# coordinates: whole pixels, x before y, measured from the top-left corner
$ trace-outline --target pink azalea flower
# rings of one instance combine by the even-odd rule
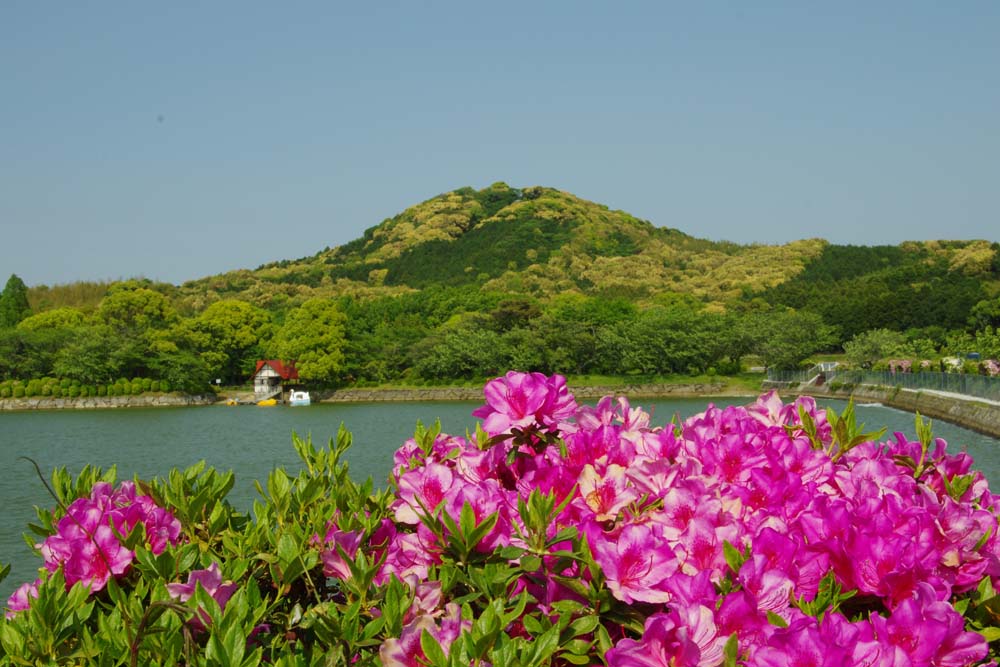
[[[188,601],[194,594],[197,583],[219,603],[220,608],[224,609],[226,603],[238,587],[235,583],[222,584],[221,571],[218,564],[214,562],[207,568],[190,572],[186,583],[173,583],[167,584],[167,589],[171,596],[182,602]]]
[[[793,581],[786,573],[778,569],[769,568],[767,558],[762,555],[755,554],[743,564],[738,574],[737,579],[746,591],[753,595],[758,609],[765,612],[769,611],[781,615],[789,608],[789,598],[794,589]]]
[[[513,533],[511,519],[512,508],[516,506],[516,499],[512,503],[506,490],[502,489],[496,479],[487,479],[477,484],[467,483],[452,499],[445,510],[457,523],[460,519],[462,510],[466,503],[472,509],[476,524],[480,524],[492,515],[496,514],[497,518],[493,528],[485,535],[476,548],[480,552],[490,552],[498,546],[505,546],[509,544]]]
[[[471,621],[461,621],[461,610],[456,603],[448,603],[438,621],[434,620],[438,613],[429,613],[424,609],[418,607],[415,613],[411,610],[412,620],[404,625],[400,638],[391,638],[384,641],[379,650],[380,663],[387,667],[422,667],[427,664],[427,658],[421,646],[421,635],[426,630],[437,641],[447,656],[452,644],[464,630],[472,626]]]
[[[143,520],[146,530],[146,536],[149,543],[151,552],[155,555],[161,554],[168,545],[174,545],[178,543],[182,527],[180,521],[170,512],[162,508],[154,506],[146,514]]]
[[[595,560],[602,568],[609,588],[615,597],[627,603],[635,601],[650,602],[667,602],[671,595],[662,588],[664,581],[677,570],[677,562],[667,545],[659,545],[651,526],[631,524],[624,527],[616,540],[587,534]]]
[[[91,537],[72,539],[68,545],[68,556],[62,563],[67,588],[80,581],[92,592],[102,591],[110,577],[122,575],[130,566],[134,556],[133,552],[123,547],[109,526],[98,526]],[[51,572],[59,566],[52,563],[46,563]]]
[[[677,482],[678,478],[682,473],[681,467],[661,458],[643,459],[630,466],[626,474],[637,492],[647,494],[653,497],[659,497],[670,492]]]
[[[341,549],[347,557],[353,559],[356,555],[361,543],[363,535],[358,531],[342,531],[332,522],[323,541],[325,548],[321,550],[320,555],[323,565],[324,576],[345,580],[351,578],[351,569],[341,553]]]
[[[663,526],[664,534],[668,540],[676,541],[696,516],[704,516],[721,512],[722,508],[720,501],[711,497],[705,484],[701,480],[690,478],[683,480],[678,480],[676,484],[670,487],[662,497],[662,509],[654,515],[654,520]]]
[[[420,523],[420,516],[432,512],[445,500],[458,492],[455,482],[455,477],[452,469],[441,464],[431,462],[424,466],[404,473],[398,480],[398,499],[394,505],[395,517],[398,522],[414,525]]]
[[[917,588],[914,596],[902,602],[889,617],[873,615],[870,620],[874,636],[882,645],[903,652],[915,667],[926,667],[932,665],[944,667],[966,667],[986,657],[988,646],[983,636],[978,633],[964,631],[964,619],[949,603],[940,601],[932,588],[926,584],[920,583]]]
[[[722,546],[727,541],[732,544],[739,543],[737,529],[733,526],[723,525],[715,526],[703,518],[693,519],[679,538],[678,555],[682,571],[688,574],[694,574],[701,571],[710,571],[713,580],[721,577],[723,570],[727,567]]]
[[[724,598],[716,615],[719,634],[725,638],[736,632],[738,638],[739,646],[752,652],[757,648],[764,645],[776,627],[769,622],[765,614],[757,606],[755,598],[747,592],[740,590],[729,594]]]
[[[846,647],[837,644],[833,638],[825,636],[821,631],[815,619],[810,617],[799,617],[786,628],[777,629],[768,640],[767,645],[756,650],[747,664],[752,667],[842,667],[849,664]]]
[[[429,549],[416,533],[399,533],[389,542],[386,558],[376,579],[380,583],[384,583],[393,574],[402,579],[412,576],[422,580],[427,578],[430,566],[438,562],[436,554]]]
[[[630,487],[623,467],[618,465],[609,465],[600,475],[592,465],[587,464],[583,469],[578,480],[580,495],[587,507],[595,514],[595,518],[599,521],[614,519],[628,505],[637,499],[638,495],[634,488]]]
[[[655,614],[646,620],[643,636],[641,640],[623,639],[605,654],[605,658],[609,667],[696,667],[700,665],[701,655],[699,648],[689,635],[689,631],[671,614]]]
[[[155,555],[161,553],[166,547],[179,541],[181,528],[179,521],[168,511],[157,506],[149,496],[136,496],[134,482],[123,482],[116,491],[106,482],[94,484],[89,498],[78,498],[69,505],[65,515],[56,523],[56,532],[38,545],[44,558],[46,570],[54,571],[63,566],[67,588],[81,581],[94,593],[105,587],[109,578],[123,575],[130,566],[135,554],[122,546],[118,535],[128,535],[140,521],[144,525],[148,544]]]
[[[186,583],[173,583],[167,584],[168,593],[174,598],[182,602],[187,602],[195,593],[196,586],[200,584],[203,589],[218,603],[220,610],[224,610],[227,603],[238,587],[236,583],[223,583],[220,569],[217,563],[213,562],[208,568],[190,572]],[[211,618],[205,609],[199,609],[191,622],[196,629],[203,630],[211,623]]]
[[[797,412],[795,403],[785,405],[774,390],[762,396],[753,404],[746,408],[747,414],[765,426],[782,426],[797,420]]]
[[[486,404],[473,412],[473,416],[482,418],[484,431],[494,435],[508,432],[513,428],[523,428],[536,424],[552,429],[558,427],[561,422],[574,414],[576,410],[575,400],[567,391],[565,378],[558,375],[547,377],[539,373],[524,373],[509,371],[504,378],[497,378],[489,382],[484,389]]]
[[[37,599],[39,595],[38,588],[41,584],[41,580],[37,579],[33,582],[23,584],[15,590],[7,600],[7,607],[8,611],[4,614],[7,620],[11,620],[15,617],[17,612],[25,610],[29,608],[31,599]]]
[[[563,513],[553,519],[550,535],[569,525],[581,530],[611,594],[626,604],[669,605],[669,613],[652,613],[641,639],[628,638],[623,628],[608,626],[614,645],[604,658],[609,666],[719,665],[725,640],[735,632],[746,667],[863,664],[873,667],[968,666],[983,656],[981,637],[965,632],[949,601],[954,593],[974,587],[982,576],[1000,577],[1000,546],[996,517],[1000,504],[978,472],[959,502],[945,491],[947,481],[971,471],[967,455],[947,456],[944,442],[936,442],[927,456],[930,467],[919,480],[893,457],[920,455],[920,444],[901,437],[887,443],[863,443],[835,461],[797,429],[800,408],[814,420],[819,441],[829,447],[831,428],[811,398],[784,405],[776,395],[764,396],[753,407],[710,408],[686,421],[681,428],[650,429],[648,415],[621,399],[603,398],[595,408],[576,408],[562,381],[535,374],[510,373],[486,386],[487,404],[475,412],[493,435],[519,428],[530,437],[485,449],[441,435],[427,455],[410,442],[396,457],[397,499],[392,508],[397,519],[380,527],[369,548],[385,560],[377,582],[392,576],[425,578],[443,549],[430,529],[419,522],[420,506],[438,508],[457,519],[467,505],[478,521],[495,514],[498,526],[480,545],[485,551],[518,540],[504,541],[520,524],[517,502],[537,490],[562,498],[575,493]],[[386,641],[380,655],[386,664],[420,664],[419,631],[444,634],[440,588],[418,592],[400,638]],[[509,594],[531,593],[535,612],[552,613],[554,601],[577,598],[547,574],[590,580],[588,569],[544,555],[540,569],[511,583]],[[863,621],[851,622],[841,613],[826,612],[821,622],[802,613],[791,600],[813,598],[830,571],[845,591],[858,589],[860,603],[872,602]],[[725,541],[751,553],[737,573],[731,571],[723,554]],[[566,448],[555,447],[538,434],[560,430]],[[778,614],[790,625],[783,629],[769,622],[766,612]],[[515,635],[527,632],[516,622],[507,630]]]

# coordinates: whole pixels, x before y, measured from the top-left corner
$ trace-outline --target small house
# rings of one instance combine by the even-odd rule
[[[260,398],[270,396],[278,393],[282,390],[285,383],[298,380],[299,376],[294,361],[288,362],[283,362],[279,360],[258,360],[253,378],[255,397]]]

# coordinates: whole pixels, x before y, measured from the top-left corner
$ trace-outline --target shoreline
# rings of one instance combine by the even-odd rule
[[[81,410],[225,405],[230,396],[226,394],[192,395],[172,393],[130,396],[70,398],[34,397],[0,399],[0,412],[47,410]],[[608,385],[568,385],[569,391],[581,399],[598,399],[607,395],[624,395],[630,398],[670,398],[757,397],[761,392],[733,386],[725,382],[692,382],[672,384],[661,383]],[[483,387],[443,387],[387,388],[351,388],[312,392],[316,403],[409,402],[432,401],[483,401]]]
[[[131,396],[75,397],[33,397],[0,399],[0,412],[13,411],[57,410],[86,410],[109,409],[162,407],[184,407],[213,405],[219,401],[216,395],[193,395],[174,393],[164,394],[150,394]]]
[[[739,396],[756,397],[760,393],[732,387],[723,382],[709,383],[697,383],[670,384],[568,385],[568,389],[577,399],[598,399],[606,395],[625,395],[631,398],[707,398],[724,396],[729,397]],[[472,388],[462,387],[427,387],[402,389],[358,388],[343,389],[316,393],[318,403],[394,402],[439,401],[483,401],[483,387]]]

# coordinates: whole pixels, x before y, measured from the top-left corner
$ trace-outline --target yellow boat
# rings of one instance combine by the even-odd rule
[[[274,398],[265,399],[257,402],[258,406],[266,407],[273,406],[277,405],[277,400]]]

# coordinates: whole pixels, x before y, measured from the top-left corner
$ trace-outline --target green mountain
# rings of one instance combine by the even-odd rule
[[[482,190],[463,188],[431,198],[371,228],[355,241],[297,260],[267,264],[254,271],[236,271],[184,284],[181,291],[195,302],[206,291],[258,301],[262,306],[303,295],[391,294],[438,285],[459,286],[478,285],[486,290],[525,294],[543,298],[567,292],[642,300],[666,292],[690,294],[705,301],[722,302],[781,284],[803,271],[809,262],[820,256],[826,244],[818,239],[799,241],[780,246],[742,245],[701,240],[676,229],[662,227],[565,192],[546,187],[513,188],[500,182]]]

